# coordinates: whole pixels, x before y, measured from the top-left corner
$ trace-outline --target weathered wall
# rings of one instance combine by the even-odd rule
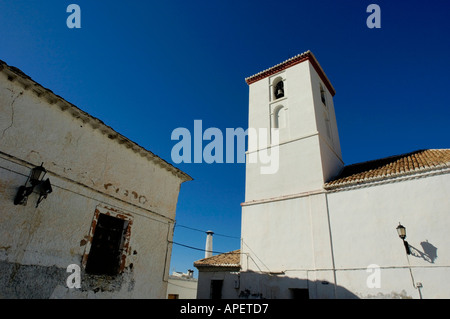
[[[75,108],[71,108],[40,88],[38,93],[25,82],[8,79],[4,73],[0,73],[0,297],[13,298],[108,298],[112,297],[131,298],[166,298],[168,268],[170,263],[172,231],[181,182],[187,180],[166,163],[158,159],[151,160],[142,149],[119,135],[111,135],[112,130]],[[92,240],[91,229],[96,212],[126,215],[132,222],[122,273],[114,278],[86,275],[82,267],[82,289],[67,289],[67,265],[74,264],[82,266]],[[36,208],[37,193],[30,195],[26,206],[12,204],[18,188],[24,184],[32,168],[43,163],[48,172],[45,178],[49,177],[54,191]]]

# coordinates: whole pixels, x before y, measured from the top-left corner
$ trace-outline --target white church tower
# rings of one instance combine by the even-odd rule
[[[249,128],[258,128],[277,129],[279,133],[279,168],[276,174],[261,174],[260,165],[247,165],[246,182],[246,202],[296,194],[321,189],[326,181],[338,174],[343,165],[333,102],[335,91],[333,87],[312,53],[308,51],[246,79],[249,86]],[[269,137],[270,142],[277,144],[273,138]]]
[[[268,139],[273,144],[267,148],[259,146],[247,152],[245,201],[242,205],[242,226],[241,263],[242,269],[241,284],[253,294],[268,298],[286,298],[306,296],[313,297],[317,294],[333,296],[333,276],[333,262],[328,224],[327,207],[324,184],[339,173],[344,165],[342,159],[333,101],[335,90],[312,53],[308,51],[245,79],[249,86],[249,128],[259,129],[265,128],[269,135]],[[252,155],[259,159],[262,151],[270,155],[269,151],[278,151],[278,170],[272,174],[263,174],[261,169],[265,164],[260,161],[250,163],[248,159]],[[278,132],[279,138],[277,142],[274,130]],[[321,286],[311,285],[319,282]]]

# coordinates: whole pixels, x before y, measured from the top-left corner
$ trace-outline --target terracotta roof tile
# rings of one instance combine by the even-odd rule
[[[194,261],[194,266],[198,268],[199,267],[228,267],[233,268],[240,267],[240,250],[236,250],[234,251],[202,259],[195,262]]]
[[[338,176],[325,184],[325,189],[331,189],[342,186],[354,185],[369,181],[401,176],[422,171],[443,168],[450,168],[450,149],[431,149],[427,150],[421,150],[401,155],[394,156],[376,160],[346,166]]]

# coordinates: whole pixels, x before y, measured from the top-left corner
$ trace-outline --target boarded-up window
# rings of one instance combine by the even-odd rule
[[[125,238],[126,230],[128,226],[128,221],[104,214],[100,214],[95,229],[92,244],[87,261],[86,268],[87,273],[99,275],[117,275],[119,272],[121,260],[121,255]]]

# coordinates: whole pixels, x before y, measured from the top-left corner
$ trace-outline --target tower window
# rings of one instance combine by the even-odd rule
[[[282,106],[278,106],[275,110],[273,114],[273,128],[279,129],[284,128],[285,128],[287,123],[286,114],[286,109]]]
[[[327,113],[325,112],[324,111],[324,116],[326,129],[327,135],[330,140],[332,140],[331,128],[331,124]]]
[[[91,247],[86,266],[86,272],[91,274],[100,275],[116,275],[119,273],[121,258],[121,254],[125,235],[128,224],[128,221],[104,214],[100,214],[95,229]]]
[[[326,94],[325,90],[324,90],[322,85],[320,85],[320,91],[322,103],[326,106]]]
[[[284,97],[284,83],[281,79],[276,85],[274,94],[276,99],[278,99]]]

